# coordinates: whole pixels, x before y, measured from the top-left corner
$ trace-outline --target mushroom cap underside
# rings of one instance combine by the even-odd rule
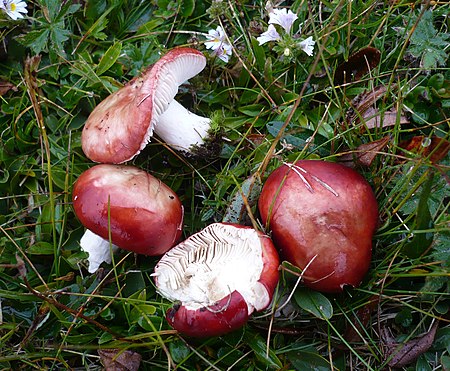
[[[223,325],[216,325],[212,334],[202,336],[216,336],[233,330],[243,325],[252,312],[263,310],[270,304],[278,279],[279,258],[270,238],[252,228],[233,224],[221,223],[214,223],[179,244],[166,253],[156,266],[154,275],[157,288],[162,295],[172,301],[180,304],[168,311],[168,321],[176,329],[185,334],[189,326],[195,326],[188,335],[193,336],[192,332],[201,335],[200,329],[209,321],[219,321]]]

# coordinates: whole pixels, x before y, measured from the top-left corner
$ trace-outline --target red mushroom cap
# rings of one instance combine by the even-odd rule
[[[340,164],[315,160],[302,160],[292,164],[284,164],[270,174],[263,187],[258,203],[259,210],[263,221],[271,232],[273,240],[283,258],[302,269],[307,268],[304,273],[304,283],[312,288],[327,292],[340,292],[345,285],[358,286],[370,265],[372,246],[372,237],[376,229],[378,218],[378,208],[376,199],[368,182],[357,172]]]
[[[85,124],[82,133],[82,148],[86,156],[94,162],[119,164],[128,161],[138,154],[149,142],[160,115],[167,109],[177,93],[180,85],[203,70],[206,64],[206,58],[202,53],[194,49],[181,47],[172,49],[141,75],[133,79],[120,89],[106,98],[93,110]]]
[[[180,333],[192,337],[207,337],[220,336],[236,330],[240,328],[248,321],[249,315],[248,307],[246,302],[242,295],[236,291],[235,291],[210,306],[195,310],[191,310],[183,305],[176,305],[168,310],[166,316],[168,323]]]
[[[144,171],[132,166],[99,164],[81,174],[73,188],[73,205],[75,213],[83,225],[94,233],[108,241],[110,227],[112,243],[123,249],[146,255],[161,255],[171,248],[179,239],[181,235],[183,219],[183,207],[176,193],[158,179]]]
[[[234,224],[214,223],[180,243],[165,254],[155,268],[155,282],[160,293],[170,300],[181,303],[168,310],[167,317],[169,324],[181,333],[193,337],[206,337],[222,335],[243,326],[252,312],[265,309],[271,302],[274,290],[278,282],[278,274],[279,259],[275,248],[269,237],[252,228]]]

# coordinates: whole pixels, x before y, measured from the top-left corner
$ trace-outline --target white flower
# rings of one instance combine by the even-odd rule
[[[9,17],[14,20],[21,18],[25,17],[24,16],[23,14],[27,14],[26,2],[19,0],[0,0],[0,8],[4,10]]]
[[[268,0],[265,5],[265,9],[269,15],[273,10],[274,8],[273,2],[272,4],[272,1]]]
[[[206,41],[205,44],[206,48],[213,50],[213,54],[217,56],[225,62],[228,62],[229,58],[232,54],[232,47],[227,41],[226,35],[224,31],[221,26],[217,26],[216,30],[209,30],[208,35],[205,37],[210,41]]]
[[[311,36],[306,39],[302,41],[298,44],[301,49],[309,56],[313,56],[315,42],[312,37],[313,36]]]
[[[257,39],[257,40],[259,43],[259,45],[262,45],[270,41],[276,41],[281,39],[281,37],[272,24],[271,23],[268,27],[267,31],[262,33]]]
[[[269,14],[269,24],[276,24],[281,26],[287,32],[285,33],[289,33],[293,24],[298,18],[298,16],[290,10],[288,11],[287,9],[283,8],[281,9],[272,9],[272,10]]]
[[[213,53],[220,59],[226,63],[229,61],[229,58],[232,54],[232,46],[226,43],[222,43],[219,47],[215,49]]]
[[[226,42],[226,36],[224,31],[221,26],[218,26],[215,31],[214,29],[208,31],[208,35],[206,35],[206,37],[209,41],[205,42],[205,45],[207,49],[209,49],[216,50],[222,43]]]

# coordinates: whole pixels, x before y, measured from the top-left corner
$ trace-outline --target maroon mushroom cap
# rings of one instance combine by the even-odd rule
[[[345,285],[358,286],[370,265],[373,235],[376,229],[378,218],[378,206],[373,192],[367,181],[358,172],[339,164],[316,160],[302,160],[292,164],[284,164],[274,171],[265,182],[258,202],[258,206],[263,222],[271,232],[273,240],[283,258],[302,269],[307,268],[304,273],[304,283],[312,288],[327,292],[340,292]]]
[[[75,213],[83,225],[92,232],[107,240],[111,230],[111,239],[112,243],[123,249],[146,255],[161,255],[177,243],[181,235],[183,219],[183,207],[176,193],[159,180],[141,169],[132,166],[99,164],[81,174],[73,188],[73,205]]]
[[[165,254],[155,268],[155,282],[159,292],[167,299],[179,303],[167,311],[167,319],[170,325],[184,335],[195,337],[206,337],[222,335],[242,327],[247,321],[252,312],[263,310],[270,304],[278,279],[279,258],[271,239],[262,233],[251,228],[234,224],[214,223],[180,243]]]
[[[138,154],[148,143],[159,118],[167,109],[177,93],[180,85],[200,72],[206,66],[206,59],[204,55],[195,49],[180,47],[171,50],[143,73],[132,80],[120,89],[105,99],[93,110],[85,124],[82,133],[82,148],[86,156],[94,162],[119,164],[128,161]]]

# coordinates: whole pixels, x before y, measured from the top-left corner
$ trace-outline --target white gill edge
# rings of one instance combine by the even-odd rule
[[[187,55],[181,55],[171,61],[166,63],[161,66],[159,79],[155,88],[157,92],[153,95],[150,91],[148,97],[143,99],[153,99],[153,111],[149,126],[146,134],[138,152],[144,149],[149,142],[154,130],[158,125],[160,116],[166,111],[178,92],[179,86],[202,71],[206,65],[206,58],[196,54],[189,54]],[[143,86],[147,86],[145,80]]]
[[[259,282],[263,268],[262,253],[262,245],[258,234],[254,229],[240,228],[219,223],[214,223],[168,251],[159,262],[155,268],[155,273],[158,290],[163,296],[172,301],[179,301],[189,309],[193,310],[213,305],[218,301],[228,296],[234,291],[238,291],[247,303],[249,315],[255,310],[261,310],[268,305],[270,298],[265,286]]]
[[[88,260],[89,264],[88,269],[89,273],[92,273],[96,272],[100,265],[104,262],[110,264],[112,260],[111,253],[117,251],[118,247],[115,245],[113,243],[110,249],[110,242],[104,239],[91,231],[92,230],[87,229],[80,240],[80,245],[83,251],[87,252],[89,255]]]

